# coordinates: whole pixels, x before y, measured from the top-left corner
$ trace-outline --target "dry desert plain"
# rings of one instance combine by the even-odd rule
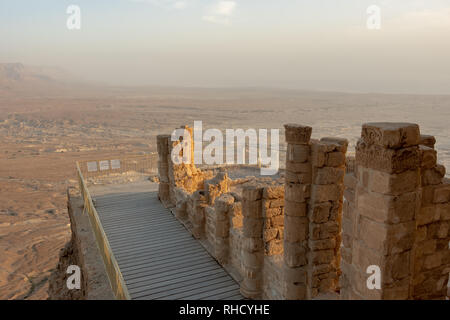
[[[71,237],[66,205],[66,188],[76,185],[75,160],[110,159],[126,155],[144,154],[155,151],[155,136],[160,133],[168,133],[181,124],[192,125],[194,120],[202,120],[205,128],[282,128],[284,123],[301,123],[313,126],[313,137],[336,136],[349,138],[351,153],[363,122],[385,121],[419,122],[423,133],[436,136],[439,161],[450,170],[450,96],[354,94],[255,88],[238,89],[158,88],[122,88],[91,86],[70,86],[26,84],[17,87],[11,81],[0,87],[0,299],[47,299],[48,278],[57,264],[59,251]]]

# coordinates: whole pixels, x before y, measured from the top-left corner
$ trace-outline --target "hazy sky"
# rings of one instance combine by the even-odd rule
[[[232,1],[198,0],[0,0],[0,62],[21,62],[32,65],[58,66],[86,79],[118,85],[245,86],[262,86],[344,91],[377,92],[450,93],[450,0],[238,0]],[[72,4],[81,7],[81,30],[67,30],[67,7]],[[368,15],[366,11],[371,4],[381,7],[381,30],[369,30],[366,25]]]

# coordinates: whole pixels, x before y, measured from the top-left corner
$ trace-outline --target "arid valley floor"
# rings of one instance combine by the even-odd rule
[[[266,89],[122,88],[101,87],[39,86],[31,84],[16,86],[9,84],[0,87],[0,299],[47,299],[48,276],[57,264],[59,251],[71,237],[66,206],[66,188],[76,185],[75,164],[77,160],[98,159],[155,152],[155,135],[168,132],[182,124],[192,125],[194,120],[202,120],[205,128],[282,128],[284,123],[302,123],[313,127],[313,136],[337,136],[349,139],[351,153],[364,122],[385,121],[398,121],[419,123],[422,133],[436,136],[439,161],[450,169],[450,96],[383,95],[379,94],[354,94]]]

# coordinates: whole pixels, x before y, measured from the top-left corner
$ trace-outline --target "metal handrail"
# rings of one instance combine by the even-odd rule
[[[96,209],[80,168],[78,161],[76,164],[79,183],[79,187],[84,203],[84,210],[89,214],[89,218],[102,256],[113,292],[118,300],[131,300],[130,296],[117,262],[112,251],[108,240],[102,226]]]
[[[85,178],[87,179],[111,175],[112,174],[120,174],[130,172],[136,172],[146,174],[152,174],[156,175],[157,173],[158,153],[149,153],[151,154],[143,155],[127,156],[110,159],[85,161],[87,160],[78,161],[79,168]],[[91,171],[88,165],[93,164],[93,168]],[[101,166],[105,164],[105,167]]]

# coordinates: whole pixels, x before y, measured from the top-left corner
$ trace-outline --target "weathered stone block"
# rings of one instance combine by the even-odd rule
[[[293,173],[301,174],[310,175],[312,171],[311,163],[310,162],[302,163],[297,163],[289,161],[286,161],[286,171]]]
[[[312,131],[312,128],[308,126],[305,126],[297,124],[286,124],[284,125],[285,131],[285,139],[287,143],[298,144],[307,144],[309,143]]]
[[[300,242],[306,240],[308,235],[308,219],[305,217],[299,217],[285,216],[284,218],[285,220],[284,239],[289,242],[293,243],[296,242]]]
[[[289,161],[297,163],[303,163],[308,162],[310,155],[310,153],[311,149],[309,145],[289,144],[288,143],[287,150],[287,161]]]
[[[252,238],[262,238],[263,234],[264,220],[262,219],[253,218],[244,216],[243,225],[243,232],[245,237]]]
[[[278,229],[276,228],[270,228],[266,229],[266,227],[263,232],[263,237],[264,241],[268,242],[269,241],[276,239],[278,233]]]
[[[306,250],[304,246],[298,243],[292,243],[285,241],[284,244],[284,259],[286,266],[294,268],[303,266],[307,264]]]
[[[282,208],[279,207],[275,208],[269,208],[263,207],[263,217],[266,218],[271,218],[273,217],[282,215]]]
[[[373,144],[382,146],[388,148],[398,149],[399,148],[418,145],[420,141],[420,132],[418,124],[406,123],[367,123],[363,124],[361,137],[369,144]]]
[[[223,194],[216,199],[215,203],[215,207],[217,210],[228,211],[229,207],[234,203],[235,199],[231,194],[225,193],[227,194]]]
[[[409,297],[409,292],[410,284],[407,278],[394,282],[393,284],[385,285],[383,289],[383,294],[382,296],[383,300],[407,300]]]
[[[310,185],[290,184],[286,184],[285,187],[285,197],[286,201],[298,202],[301,203],[306,201],[310,196]]]
[[[346,153],[348,145],[348,140],[344,138],[334,137],[324,137],[320,139],[320,142],[323,143],[333,145],[335,146],[335,150],[340,152],[342,153]]]
[[[315,203],[311,205],[310,210],[310,218],[312,222],[317,223],[323,223],[328,221],[330,217],[331,207],[332,209],[332,203],[328,202],[324,202],[320,203]]]
[[[351,189],[355,189],[357,184],[357,180],[355,175],[352,173],[347,173],[349,174],[345,174],[344,179],[344,183],[345,187]]]
[[[430,169],[426,169],[422,170],[422,185],[436,185],[441,184],[446,172],[445,167],[441,165],[437,165]]]
[[[285,181],[286,183],[303,184],[311,184],[312,180],[312,176],[310,166],[309,169],[309,173],[295,173],[290,171],[286,171],[285,174]]]
[[[433,269],[440,266],[442,262],[442,256],[443,256],[442,252],[436,252],[436,253],[429,255],[424,258],[424,268],[427,269]]]
[[[361,188],[357,188],[357,195],[356,208],[359,214],[381,223],[396,223],[409,221],[413,220],[420,207],[420,192],[411,192],[396,196],[379,194],[381,193],[368,192]]]
[[[437,232],[437,237],[441,239],[450,238],[449,229],[449,222],[441,222],[439,228]]]
[[[369,185],[369,190],[376,192],[385,194],[398,195],[409,192],[415,191],[420,184],[420,172],[417,168],[416,170],[410,170],[397,174],[390,174],[383,172],[375,170],[370,170]]]
[[[260,200],[254,201],[250,201],[244,200],[242,203],[242,212],[243,216],[248,217],[257,218],[261,218],[263,217],[262,212],[262,201]]]
[[[245,251],[251,252],[255,252],[260,251],[264,249],[264,243],[262,238],[262,234],[261,232],[261,237],[255,238],[243,238],[242,243],[242,249]]]
[[[276,255],[283,253],[283,241],[281,240],[273,240],[271,241],[266,243],[265,246],[265,255],[269,256]]]
[[[305,284],[301,283],[294,283],[286,282],[283,287],[283,297],[287,300],[302,300],[306,299],[307,289]]]
[[[419,213],[416,218],[416,222],[418,226],[426,225],[431,223],[436,220],[439,219],[436,208],[435,206],[429,206],[425,207],[421,207]]]
[[[299,217],[303,217],[307,215],[307,206],[306,202],[298,202],[287,200],[285,200],[285,203],[284,212],[286,216]]]
[[[436,141],[435,137],[430,135],[420,135],[420,139],[419,144],[430,148],[434,148]]]
[[[344,153],[337,151],[333,152],[327,153],[326,158],[325,165],[331,167],[344,167],[346,158]]]
[[[390,173],[400,173],[409,170],[414,170],[420,166],[420,153],[418,147],[411,147],[399,149],[386,149],[378,145],[369,145],[360,139],[357,144],[356,149],[356,162],[357,166],[369,168]]]
[[[341,201],[343,197],[343,193],[344,189],[343,185],[312,185],[311,188],[311,198],[312,198],[314,202],[339,201]]]
[[[435,252],[437,247],[437,240],[435,239],[431,239],[429,240],[423,241],[419,243],[418,244],[416,248],[415,254],[420,257],[422,256],[431,254]]]
[[[437,186],[434,191],[434,197],[433,199],[434,203],[445,203],[450,202],[450,183],[444,183],[444,184]]]
[[[263,193],[263,188],[258,186],[247,186],[243,188],[242,193],[243,199],[250,201],[254,201],[262,199]]]
[[[436,165],[437,161],[437,154],[436,150],[433,149],[425,146],[419,146],[421,167],[427,169],[432,168]]]
[[[312,240],[309,242],[309,246],[311,250],[316,251],[321,250],[332,249],[336,248],[336,240],[333,238],[329,239],[319,240]]]
[[[276,186],[269,186],[264,188],[263,193],[263,198],[266,199],[283,199],[284,197],[284,185],[278,185]]]
[[[340,228],[339,223],[335,221],[331,221],[321,224],[313,224],[310,226],[309,235],[311,240],[315,240],[326,239],[335,237],[338,233]]]
[[[264,256],[263,251],[258,251],[260,252],[244,252],[242,256],[243,260],[242,259],[244,267],[249,268],[257,268],[261,266],[263,262]]]
[[[349,264],[353,263],[352,262],[352,248],[350,247],[343,247],[340,249],[341,255],[342,260]]]
[[[314,184],[320,185],[335,184],[342,184],[344,180],[344,175],[345,171],[343,168],[327,167],[321,167],[323,168],[318,168],[314,170],[314,179],[313,177]]]
[[[301,283],[305,284],[306,282],[307,273],[305,267],[293,268],[285,266],[283,268],[283,279],[285,282],[292,283]]]
[[[346,199],[348,203],[354,204],[356,200],[355,197],[355,191],[354,189],[346,188],[344,190],[344,194],[343,196],[345,201]]]
[[[414,243],[416,225],[414,221],[390,225],[376,222],[364,217],[359,220],[359,230],[358,239],[360,239],[364,242],[366,246],[384,255],[399,253],[411,249]]]
[[[439,216],[439,219],[444,220],[450,220],[450,203],[443,203],[441,204],[437,204],[436,207],[436,215]]]
[[[385,284],[392,283],[397,280],[403,279],[410,276],[411,251],[405,251],[397,254],[387,255],[387,256],[373,250],[363,245],[363,243],[359,241],[355,241],[353,244],[352,259],[353,264],[357,266],[362,270],[366,271],[368,266],[374,265],[379,266],[382,274],[382,286]],[[366,273],[364,284],[365,286],[365,280],[370,276]]]
[[[270,225],[273,227],[283,227],[284,225],[284,216],[280,215],[267,219],[266,220],[266,221],[270,221]]]
[[[277,208],[284,207],[284,185],[283,187],[283,196],[282,198],[274,199],[269,201],[269,207],[272,208]]]

